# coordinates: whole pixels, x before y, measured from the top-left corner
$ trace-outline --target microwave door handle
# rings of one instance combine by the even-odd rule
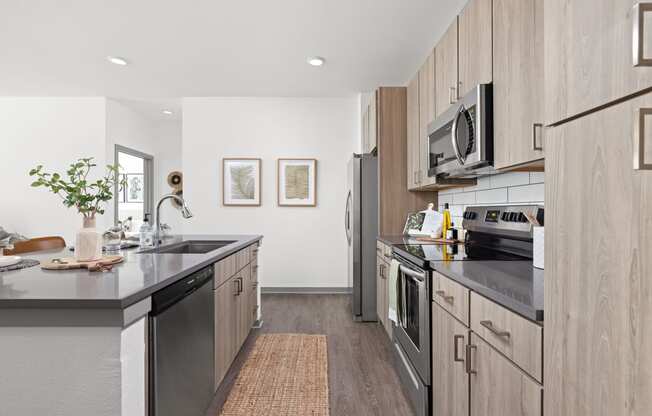
[[[452,126],[451,131],[451,139],[455,155],[456,158],[461,165],[464,165],[464,160],[459,150],[457,131],[458,127],[458,121],[461,115],[464,110],[464,106],[460,105],[454,117]]]

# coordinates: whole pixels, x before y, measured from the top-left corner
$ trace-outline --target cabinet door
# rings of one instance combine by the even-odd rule
[[[652,11],[645,11],[645,6],[638,9],[643,15],[642,36],[632,36],[639,15],[633,6],[638,3],[646,6],[650,3],[633,0],[545,0],[545,47],[546,123],[551,124],[605,104],[652,86],[652,69],[649,62],[641,66],[634,66],[634,51],[638,50],[634,39],[638,38],[645,58],[650,60],[652,53]]]
[[[468,416],[469,402],[469,378],[465,366],[465,347],[468,341],[468,329],[438,305],[432,302],[432,395],[433,415],[462,416]]]
[[[418,150],[419,160],[418,181],[419,185],[425,185],[429,184],[429,178],[427,174],[428,166],[428,125],[436,118],[435,105],[435,51],[433,50],[419,71],[419,129]]]
[[[544,157],[542,148],[543,98],[544,94],[543,83],[543,0],[493,0],[494,8],[494,60],[495,70],[493,75],[494,113],[494,153],[495,167],[499,169],[534,161]]]
[[[236,338],[238,342],[236,346],[236,353],[238,352],[248,335],[251,327],[250,322],[251,318],[250,305],[250,299],[251,287],[248,283],[250,282],[251,266],[247,265],[237,276],[240,281],[239,286],[239,292],[236,299],[238,313],[237,322],[237,328],[238,332]]]
[[[385,295],[383,289],[383,285],[385,269],[386,267],[384,261],[377,257],[376,289],[377,316],[380,323],[385,327],[385,319],[386,311],[384,311]]]
[[[546,134],[546,196],[545,296],[544,377],[546,381],[545,407],[547,416],[578,416],[626,414],[632,416],[649,415],[652,408],[652,323],[652,227],[652,170],[633,170],[634,154],[645,154],[645,163],[652,163],[652,92],[618,104],[550,129]],[[646,144],[644,150],[634,144],[640,139]]]
[[[436,97],[435,104],[436,116],[444,112],[456,101],[457,95],[458,71],[458,19],[456,17],[435,48],[435,93]]]
[[[533,380],[474,333],[471,333],[471,352],[468,354],[470,374],[470,416],[542,416],[542,387]]]
[[[459,16],[459,50],[459,78],[457,96],[462,97],[479,83],[492,83],[492,0],[471,0],[462,11]]]
[[[408,84],[407,89],[407,163],[408,189],[412,190],[418,187],[418,173],[420,169],[420,157],[419,130],[420,126],[419,121],[419,73],[417,73]]]
[[[372,152],[377,146],[377,93],[375,90],[372,94],[371,100],[369,105],[368,126],[368,152]]]
[[[237,285],[233,278],[224,283],[214,291],[215,305],[214,311],[215,332],[214,330],[215,338],[214,344],[215,352],[215,389],[217,389],[233,360],[234,356],[234,339],[236,334],[234,300]]]

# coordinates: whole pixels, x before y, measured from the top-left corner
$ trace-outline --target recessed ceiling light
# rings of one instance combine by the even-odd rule
[[[115,56],[108,56],[107,59],[110,62],[114,64],[122,66],[126,66],[128,64],[127,60],[121,57]]]
[[[171,110],[165,109],[161,111],[163,112],[162,113],[166,115],[171,115],[174,113]]]
[[[313,56],[315,57],[309,57],[307,60],[308,63],[313,66],[320,66],[324,65],[325,61],[325,59],[321,57],[317,56]]]

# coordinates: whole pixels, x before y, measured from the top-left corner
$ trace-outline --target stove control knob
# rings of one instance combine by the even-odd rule
[[[518,221],[521,223],[527,223],[528,221],[525,215],[522,212],[518,214]]]
[[[509,221],[509,213],[507,212],[503,212],[501,216],[501,220],[506,222]]]
[[[509,221],[512,222],[516,222],[518,218],[518,213],[514,212],[511,212],[509,215]]]

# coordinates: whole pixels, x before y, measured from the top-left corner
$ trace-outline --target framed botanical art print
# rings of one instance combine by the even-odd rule
[[[225,206],[261,206],[261,159],[251,158],[223,158],[222,186],[222,201]]]
[[[132,174],[127,173],[126,176],[126,188],[125,186],[126,202],[129,203],[144,203],[144,176],[142,173]]]
[[[316,206],[317,190],[316,191],[317,159],[278,159],[277,168],[277,182],[278,206],[289,206],[312,207]]]

